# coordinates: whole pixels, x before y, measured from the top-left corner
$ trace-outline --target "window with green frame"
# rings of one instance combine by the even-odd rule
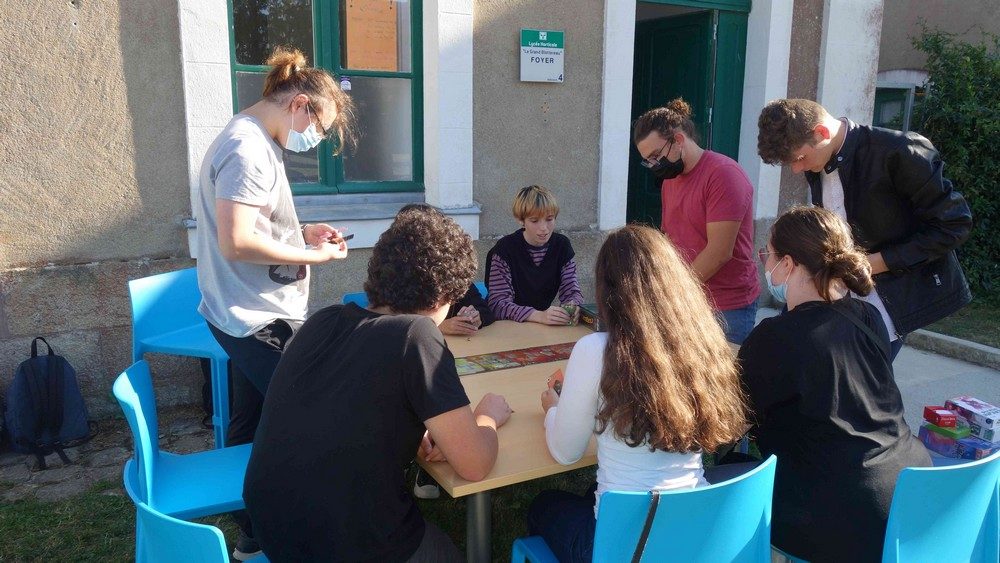
[[[421,31],[421,0],[227,0],[229,5],[230,55],[234,108],[238,112],[260,100],[265,77],[270,67],[262,64],[276,45],[288,45],[300,49],[311,65],[329,70],[352,97],[357,107],[358,147],[333,157],[333,147],[326,141],[307,153],[285,152],[286,173],[296,195],[423,191],[423,146]]]

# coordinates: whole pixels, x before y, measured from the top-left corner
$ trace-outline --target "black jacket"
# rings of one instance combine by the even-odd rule
[[[872,253],[880,252],[890,271],[875,276],[876,288],[900,336],[951,314],[971,301],[971,294],[954,250],[968,238],[972,225],[971,210],[963,197],[942,174],[943,162],[930,141],[921,135],[858,125],[846,119],[848,129],[843,147],[824,168],[828,174],[837,168],[843,185],[846,214],[856,242]],[[821,174],[806,172],[813,203],[822,206]]]

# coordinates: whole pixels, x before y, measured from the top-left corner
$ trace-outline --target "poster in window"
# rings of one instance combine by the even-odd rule
[[[345,29],[344,67],[351,69],[398,71],[397,2],[392,0],[346,0],[344,7],[344,16],[343,20]]]

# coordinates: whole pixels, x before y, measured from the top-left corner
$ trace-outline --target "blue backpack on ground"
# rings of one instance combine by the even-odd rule
[[[36,337],[31,343],[31,357],[19,365],[7,393],[7,409],[4,415],[6,429],[13,451],[35,455],[40,469],[46,469],[45,456],[56,452],[65,464],[71,463],[63,450],[83,443],[93,437],[89,423],[86,407],[78,386],[75,370],[62,356],[56,355],[53,349],[43,337]],[[48,354],[38,355],[38,341],[43,342],[48,349]]]

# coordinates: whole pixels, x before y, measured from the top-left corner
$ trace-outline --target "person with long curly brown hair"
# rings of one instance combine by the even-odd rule
[[[312,315],[286,349],[271,381],[245,479],[244,498],[263,552],[273,561],[462,561],[462,555],[441,530],[423,519],[413,498],[405,492],[404,471],[416,452],[433,461],[446,459],[465,480],[480,480],[492,469],[498,450],[496,429],[506,422],[512,412],[504,398],[488,393],[473,410],[457,375],[455,360],[438,328],[452,303],[464,296],[478,268],[472,240],[454,220],[429,207],[402,211],[374,246],[364,287],[370,300],[367,310],[353,304],[330,306]]]
[[[904,419],[902,399],[892,373],[889,335],[877,307],[851,294],[864,296],[873,290],[872,269],[865,252],[856,246],[847,223],[831,211],[815,207],[796,207],[784,213],[774,223],[768,245],[759,252],[772,293],[787,304],[787,312],[759,323],[739,351],[745,385],[755,414],[756,434],[762,455],[777,455],[771,542],[792,555],[816,562],[879,561],[892,495],[899,472],[903,467],[931,465],[925,447],[912,435]]]
[[[631,225],[610,233],[596,259],[596,295],[600,318],[608,330],[583,337],[574,347],[567,365],[561,395],[550,389],[542,393],[546,440],[550,453],[559,463],[570,464],[581,458],[593,434],[597,433],[598,483],[584,498],[564,491],[544,491],[532,502],[528,517],[529,532],[543,536],[560,561],[590,561],[600,494],[609,490],[642,491],[698,487],[707,483],[701,455],[738,439],[746,425],[746,412],[735,357],[695,276],[666,237],[651,227]]]
[[[669,237],[702,283],[718,313],[728,340],[739,345],[754,326],[757,307],[756,300],[760,291],[757,271],[753,258],[754,223],[753,210],[753,187],[740,165],[728,156],[702,148],[699,143],[690,105],[678,97],[663,107],[651,109],[638,118],[633,127],[633,141],[641,158],[641,163],[660,182],[661,208],[660,229]]]
[[[197,270],[202,299],[198,309],[213,335],[228,355],[233,369],[232,404],[226,446],[252,442],[269,382],[284,348],[307,315],[310,266],[347,257],[347,246],[336,229],[326,224],[299,224],[285,167],[286,151],[301,152],[314,148],[323,138],[330,138],[338,148],[353,141],[353,102],[326,70],[308,67],[304,55],[296,49],[277,47],[265,63],[271,67],[264,84],[262,100],[236,114],[209,146],[200,171],[199,196],[193,204],[198,223],[196,234]],[[239,511],[233,514],[240,527],[234,557],[246,561],[258,552],[250,521]]]

